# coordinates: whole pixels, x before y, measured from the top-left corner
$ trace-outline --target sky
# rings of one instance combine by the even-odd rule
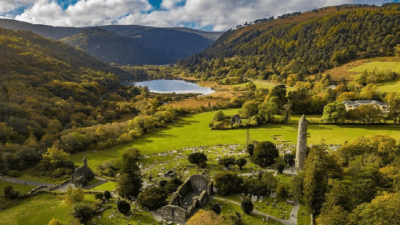
[[[244,23],[272,16],[278,16],[287,13],[308,11],[326,6],[346,4],[371,4],[379,5],[390,2],[399,2],[399,0],[0,0],[0,17],[18,20],[36,24],[40,24],[56,26],[81,27],[104,25],[141,25],[157,27],[186,27],[210,31],[224,31]]]

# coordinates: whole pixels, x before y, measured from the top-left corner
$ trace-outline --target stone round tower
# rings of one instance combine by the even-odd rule
[[[302,169],[304,165],[304,162],[306,158],[306,154],[307,136],[307,126],[308,122],[306,119],[305,115],[303,115],[299,121],[298,130],[297,142],[296,151],[296,156],[295,167],[298,169]]]

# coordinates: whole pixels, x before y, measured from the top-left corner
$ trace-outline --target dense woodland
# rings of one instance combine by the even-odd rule
[[[383,7],[370,9],[362,8],[345,11],[339,11],[333,14],[301,22],[295,22],[272,26],[265,30],[251,29],[245,32],[240,29],[224,33],[214,44],[205,50],[177,63],[182,67],[200,77],[218,79],[228,77],[260,78],[266,80],[272,78],[286,80],[291,73],[297,76],[296,81],[303,81],[306,75],[315,74],[355,59],[394,55],[395,48],[400,40],[399,26],[400,22],[400,13],[398,5],[388,5]]]

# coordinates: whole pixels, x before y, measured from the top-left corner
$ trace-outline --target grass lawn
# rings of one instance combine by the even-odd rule
[[[26,185],[22,184],[8,183],[10,182],[1,181],[0,184],[0,195],[3,195],[4,193],[3,191],[6,186],[11,186],[13,187],[15,191],[19,191],[19,194],[20,196],[26,194],[30,191],[30,189],[36,188],[36,186]]]
[[[297,222],[298,225],[310,225],[311,223],[311,219],[310,214],[306,213],[305,211],[305,207],[301,205],[298,213]],[[304,212],[304,214],[300,213],[303,212]]]
[[[218,203],[223,205],[221,212],[222,217],[223,216],[225,216],[229,215],[229,211],[230,209],[230,213],[233,214],[236,212],[238,212],[242,214],[242,218],[245,224],[260,224],[277,225],[281,225],[281,223],[277,221],[270,219],[267,224],[267,222],[262,223],[262,218],[266,219],[262,216],[253,214],[249,215],[245,214],[241,209],[240,206],[228,202],[217,200],[215,200],[215,199],[210,202],[214,203]]]
[[[21,202],[19,205],[0,212],[0,224],[8,225],[12,225],[16,224],[21,225],[40,225],[47,224],[53,218],[57,219],[63,224],[67,224],[74,219],[70,214],[71,209],[63,202],[63,196],[50,194],[41,194],[29,198]],[[101,224],[105,225],[112,224],[126,224],[131,223],[132,225],[136,221],[140,220],[142,224],[152,224],[157,222],[149,212],[141,212],[133,216],[128,220],[124,218],[116,217],[113,219],[108,219],[112,212],[118,213],[116,202],[112,199],[104,205],[111,206],[110,208],[97,215],[87,220],[85,224],[92,224],[92,219],[95,218],[96,224]],[[90,204],[95,201],[94,195],[85,195],[85,200],[83,201]],[[96,216],[100,216],[103,218],[99,221]]]
[[[12,225],[16,224],[21,225],[39,225],[48,224],[51,219],[54,218],[60,221],[64,224],[67,224],[74,219],[69,214],[70,210],[63,202],[63,197],[50,194],[41,194],[36,196],[29,198],[23,201],[19,205],[0,212],[0,224],[8,225]]]
[[[95,187],[89,190],[104,191],[114,191],[112,190],[116,189],[116,183],[112,181],[109,181],[101,185]]]
[[[400,62],[382,62],[376,61],[374,62],[370,62],[360,66],[358,66],[348,70],[349,71],[354,72],[358,72],[360,73],[366,70],[368,71],[372,71],[376,69],[381,70],[391,70],[395,72],[400,72]]]
[[[258,201],[254,203],[254,209],[263,213],[274,216],[278,218],[285,219],[289,219],[291,210],[292,210],[293,206],[294,205],[286,205],[284,200],[278,197],[277,198],[278,202],[276,204],[282,206],[282,209],[278,209],[277,207],[273,207],[272,205],[275,199],[268,198],[270,197],[268,196],[263,196],[264,200],[261,202]],[[229,196],[219,196],[217,197],[222,198],[240,203],[241,203],[240,197],[236,195],[233,195]],[[243,200],[247,198],[247,196],[242,196]],[[282,216],[281,212],[285,213],[284,214],[284,218],[282,218]],[[268,205],[266,204],[268,201]],[[287,211],[287,213],[283,212]]]
[[[400,72],[400,62],[382,62],[376,61],[374,62],[370,62],[360,66],[352,68],[353,69],[348,70],[348,71],[361,73],[362,72],[366,70],[368,71],[372,71],[376,69],[381,70],[391,70],[395,72]],[[381,92],[395,92],[400,93],[400,79],[397,79],[397,80],[389,82],[378,84],[378,88],[377,90]]]
[[[144,154],[148,155],[188,147],[224,144],[246,144],[246,129],[220,130],[210,130],[208,125],[216,112],[207,112],[186,117],[173,124],[161,129],[158,129],[145,135],[134,142],[103,150],[99,150],[96,154],[92,151],[86,151],[70,155],[75,164],[81,165],[83,156],[88,159],[89,166],[93,169],[106,160],[117,158],[125,151],[130,148],[137,148]],[[360,136],[370,136],[376,134],[388,135],[397,140],[400,138],[400,125],[339,125],[317,124],[310,124],[308,128],[308,144],[319,144],[323,138],[327,144],[342,144],[346,141],[350,142]],[[250,129],[250,135],[252,140],[265,141],[273,141],[271,135],[282,135],[281,139],[295,143],[297,138],[297,119],[301,116],[292,116],[291,124],[268,124],[258,127]],[[226,115],[232,115],[237,113],[238,109],[223,110]]]

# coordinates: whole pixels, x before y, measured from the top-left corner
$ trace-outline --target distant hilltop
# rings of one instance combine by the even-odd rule
[[[51,39],[59,40],[78,48],[86,51],[90,54],[106,62],[125,65],[129,64],[131,65],[154,64],[159,65],[172,64],[181,59],[186,58],[205,49],[217,40],[223,32],[210,32],[186,28],[161,28],[131,25],[116,25],[78,28],[76,27],[58,27],[43,25],[39,25],[8,19],[0,19],[0,27],[7,29],[31,31],[41,36]]]

